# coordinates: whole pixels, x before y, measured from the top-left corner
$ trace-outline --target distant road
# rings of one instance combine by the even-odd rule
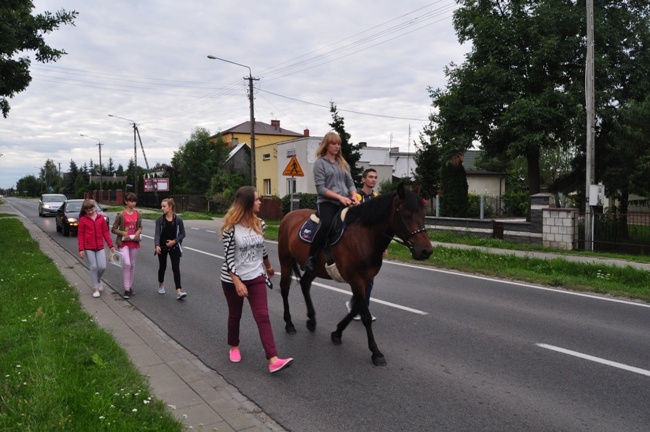
[[[136,295],[129,301],[210,367],[216,370],[287,429],[301,432],[430,431],[647,431],[650,424],[650,313],[649,305],[424,267],[386,262],[376,280],[371,309],[378,319],[373,325],[375,337],[389,364],[383,368],[372,367],[363,324],[353,321],[344,333],[342,346],[333,346],[329,334],[344,315],[349,292],[348,286],[318,279],[312,288],[319,326],[313,335],[305,329],[306,313],[299,287],[295,282],[291,291],[292,314],[299,333],[290,336],[284,332],[282,301],[278,287],[269,293],[269,306],[279,354],[296,358],[295,366],[277,376],[269,375],[255,326],[248,308],[242,323],[242,363],[229,363],[225,336],[227,311],[218,276],[223,254],[216,221],[188,221],[181,268],[188,301],[179,303],[172,295],[173,281],[170,267],[165,278],[169,295],[157,295],[157,258],[153,256],[153,241],[146,238],[138,258],[135,283]],[[10,203],[76,256],[76,240],[55,232],[54,218],[38,218],[35,201],[9,199]],[[110,266],[104,279],[117,291],[122,291],[120,269]],[[266,244],[275,267],[279,267],[276,244]],[[145,236],[152,237],[153,221],[144,221]]]

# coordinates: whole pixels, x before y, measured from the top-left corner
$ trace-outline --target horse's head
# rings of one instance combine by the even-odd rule
[[[419,260],[426,260],[432,253],[433,249],[432,244],[427,235],[425,225],[425,201],[413,192],[406,190],[403,184],[399,184],[397,191],[397,201],[395,205],[395,217],[392,224],[396,235],[411,252],[414,259]]]

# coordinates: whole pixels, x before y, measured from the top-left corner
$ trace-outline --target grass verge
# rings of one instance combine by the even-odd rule
[[[146,380],[131,363],[126,353],[107,332],[100,328],[82,308],[75,288],[68,284],[49,257],[42,253],[21,222],[13,217],[0,217],[0,245],[11,245],[11,253],[0,253],[0,372],[0,430],[48,431],[57,430],[86,431],[182,431],[182,423],[174,418],[163,402],[153,397]]]

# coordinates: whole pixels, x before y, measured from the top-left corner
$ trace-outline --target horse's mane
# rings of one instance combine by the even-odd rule
[[[385,220],[391,213],[393,200],[397,194],[396,190],[385,194],[381,194],[377,197],[369,200],[356,206],[350,208],[345,219],[345,223],[350,224],[358,219],[363,226],[370,226]],[[404,206],[408,211],[417,212],[425,205],[418,195],[411,191],[405,189]]]

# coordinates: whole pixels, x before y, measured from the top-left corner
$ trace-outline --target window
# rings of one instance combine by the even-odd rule
[[[267,161],[270,160],[270,154],[263,154],[263,161]]]
[[[296,189],[296,179],[294,178],[288,178],[287,181],[287,193],[289,194],[293,194],[297,192]]]
[[[269,179],[264,179],[264,195],[270,196],[271,194],[271,180]]]

